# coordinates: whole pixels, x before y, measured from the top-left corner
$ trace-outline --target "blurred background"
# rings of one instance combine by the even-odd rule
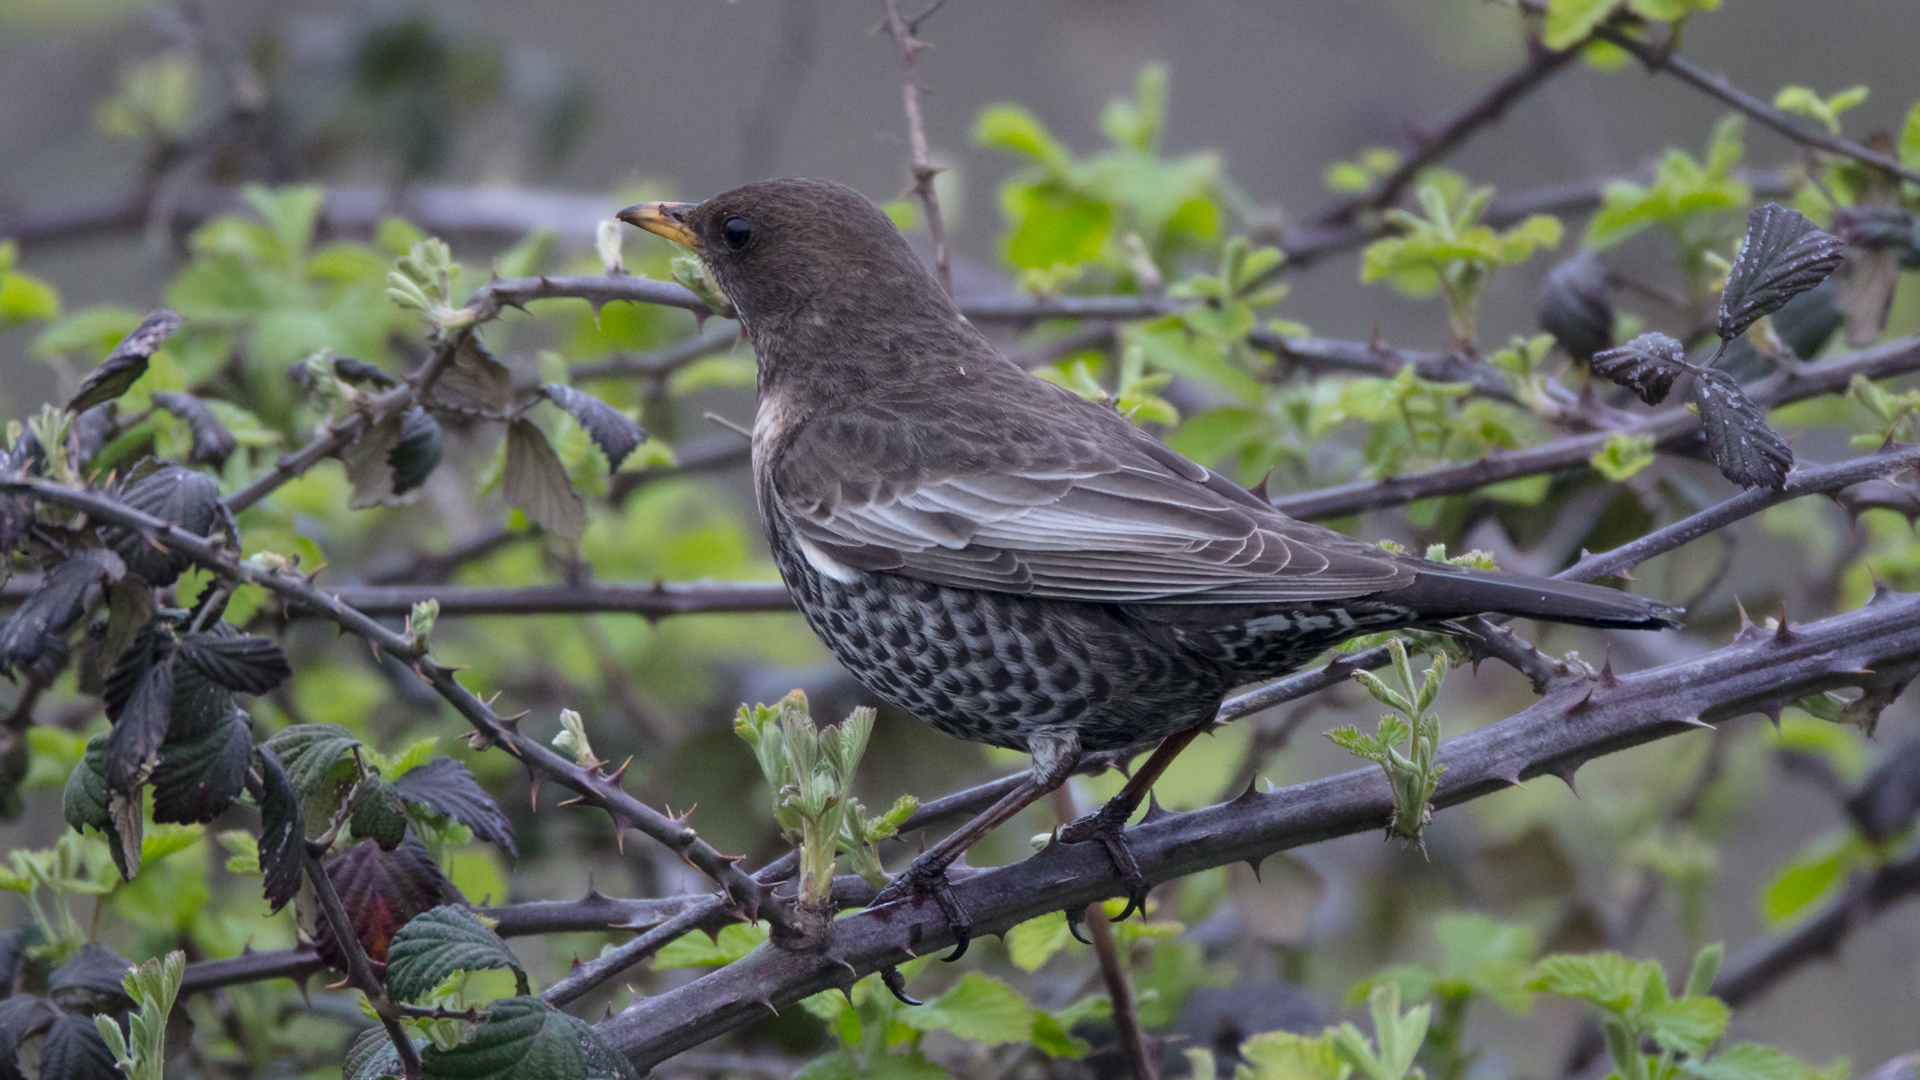
[[[325,184],[321,239],[367,241],[388,213],[449,239],[478,284],[490,260],[538,228],[554,230],[550,268],[597,268],[589,250],[597,222],[637,196],[697,198],[774,174],[833,177],[890,203],[910,180],[896,59],[874,4],[809,0],[358,3],[347,0],[0,0],[0,235],[18,242],[18,265],[58,289],[63,311],[161,304],[194,229],[221,213],[247,213],[235,185]],[[1667,883],[1628,950],[1679,967],[1704,940],[1738,946],[1772,930],[1762,899],[1789,861],[1841,825],[1840,811],[1761,718],[1604,759],[1581,772],[1579,797],[1547,779],[1439,816],[1422,851],[1358,836],[1167,891],[1157,917],[1190,919],[1191,964],[1148,974],[1174,1027],[1195,1039],[1336,1017],[1352,980],[1395,959],[1432,954],[1431,916],[1466,906],[1531,924],[1554,949],[1601,945],[1652,875]],[[994,102],[1020,103],[1079,154],[1105,145],[1096,118],[1151,63],[1165,64],[1171,89],[1162,156],[1217,158],[1232,231],[1272,230],[1328,206],[1327,163],[1394,146],[1464,103],[1525,57],[1512,8],[1489,0],[948,0],[922,26],[924,107],[963,295],[1013,291],[1000,189],[1025,163],[974,142],[974,120]],[[823,721],[865,701],[792,615],[466,619],[447,629],[447,651],[548,733],[561,706],[585,712],[603,758],[638,755],[629,784],[651,802],[684,810],[715,845],[760,859],[777,853],[761,783],[728,725],[734,706],[806,686]],[[1580,67],[1557,78],[1450,159],[1451,168],[1504,193],[1603,177],[1639,177],[1671,145],[1700,155],[1723,108],[1668,78]],[[1863,82],[1874,94],[1845,119],[1852,134],[1898,129],[1914,97],[1920,5],[1874,0],[1732,0],[1688,28],[1685,53],[1763,97],[1791,82],[1829,93]],[[1906,904],[1851,936],[1834,961],[1810,965],[1736,1016],[1734,1032],[1821,1063],[1845,1054],[1860,1068],[1913,1048],[1920,1025],[1920,906]],[[707,468],[652,480],[590,528],[580,554],[601,578],[771,578],[736,447]],[[1842,570],[1858,552],[1845,515],[1821,505],[1815,525],[1750,522],[1722,585],[1696,605],[1700,637],[1605,641],[1564,627],[1530,634],[1545,647],[1641,668],[1726,640],[1737,595],[1757,614],[1788,598],[1796,622],[1843,606]],[[619,853],[602,821],[528,802],[527,780],[494,754],[471,761],[516,819],[524,856],[510,865],[476,847],[464,889],[516,900],[701,888],[636,837]],[[326,558],[329,581],[376,580],[408,552],[444,552],[498,527],[500,505],[430,486],[426,501],[396,514],[332,516],[344,489],[324,466],[283,524]],[[390,751],[427,732],[450,748],[461,727],[412,686],[310,623],[286,630],[306,661],[298,688],[253,710],[269,728],[294,719],[343,722]],[[1353,767],[1319,732],[1372,718],[1373,705],[1351,691],[1229,729],[1190,752],[1159,793],[1171,806],[1209,803],[1255,775],[1281,785]],[[1293,275],[1281,312],[1325,336],[1440,348],[1447,324],[1437,305],[1357,285],[1358,255],[1348,252]],[[657,349],[694,330],[682,312],[588,312],[582,303],[487,332],[489,344],[521,373],[551,348],[573,363]],[[879,806],[905,790],[927,798],[1017,767],[1021,759],[947,741],[900,715],[885,715],[862,777]],[[733,438],[699,419],[708,408],[745,422],[752,407],[739,353],[630,403],[684,460]],[[43,326],[0,331],[0,410],[14,419],[71,390],[96,357],[35,346]],[[1556,1076],[1579,1017],[1570,1009],[1549,1021],[1478,1017],[1487,1075]],[[1514,673],[1492,664],[1449,685],[1441,713],[1454,733],[1514,712],[1532,698]],[[1544,258],[1498,280],[1481,318],[1484,342],[1530,332]],[[567,559],[540,542],[510,542],[459,569],[456,581],[550,580]],[[1642,574],[1646,589],[1679,600],[1715,570],[1717,556],[1682,552]],[[0,831],[0,847],[48,843],[60,829],[56,786]],[[1710,753],[1724,762],[1688,832],[1691,849],[1661,822]],[[975,852],[979,864],[1015,859],[1049,821],[1038,814]],[[563,936],[521,948],[550,975],[601,939]],[[1749,124],[1745,162],[1759,169],[1792,164],[1794,146]],[[1556,560],[1481,529],[1469,539],[1522,569]],[[1894,747],[1920,731],[1907,701],[1888,710],[1873,746]],[[134,937],[157,949],[205,911],[136,922]],[[629,235],[629,266],[665,277],[664,243]],[[287,940],[234,913],[226,933],[264,947]],[[1370,515],[1361,535],[1419,537],[1398,515]],[[806,1056],[802,1018],[758,1038]],[[72,728],[101,722],[70,694]],[[1114,785],[1085,784],[1087,805]],[[1651,265],[1665,252],[1625,250]]]

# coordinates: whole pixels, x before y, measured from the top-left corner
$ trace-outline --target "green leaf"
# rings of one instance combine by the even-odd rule
[[[1916,103],[1909,111],[1902,126],[1898,150],[1901,163],[1909,168],[1920,168],[1920,101]]]
[[[1034,1030],[1033,1010],[1024,997],[1001,980],[970,971],[953,986],[923,1007],[901,1011],[895,1018],[919,1031],[943,1030],[961,1038],[993,1045],[1029,1041]]]
[[[204,826],[196,824],[190,825],[160,823],[156,825],[142,837],[142,866],[189,848],[204,836]]]
[[[1621,0],[1549,0],[1543,42],[1550,49],[1563,50],[1582,40],[1596,26],[1621,4]]]
[[[1010,958],[1016,966],[1030,972],[1036,971],[1073,939],[1064,913],[1054,912],[1017,925],[1006,934],[1006,942]]]
[[[500,936],[464,907],[444,905],[419,914],[399,930],[388,947],[386,985],[389,993],[400,1001],[416,1001],[454,972],[493,969],[514,970],[519,994],[529,993],[525,970]]]
[[[385,1080],[402,1077],[403,1070],[398,1054],[390,1038],[381,1026],[375,1025],[361,1033],[348,1050],[342,1072],[342,1080]],[[424,1049],[429,1043],[423,1039],[412,1039],[416,1050]]]
[[[294,724],[282,729],[266,739],[264,745],[273,750],[283,765],[287,778],[295,790],[303,796],[310,795],[321,787],[335,766],[361,744],[360,740],[344,727],[336,724]]]
[[[629,1062],[584,1022],[555,1009],[536,997],[522,996],[494,1001],[488,1005],[489,1018],[479,1025],[470,1041],[447,1048],[428,1046],[422,1054],[422,1080],[638,1080]]]
[[[1523,925],[1502,924],[1480,914],[1462,913],[1441,916],[1435,920],[1434,931],[1442,952],[1441,977],[1487,996],[1507,1012],[1524,1016],[1529,1010],[1532,998],[1526,987],[1528,969],[1538,945],[1533,930]]]
[[[1581,955],[1562,954],[1545,957],[1536,965],[1527,985],[1532,990],[1585,1000],[1616,1013],[1623,1013],[1637,1005],[1646,986],[1649,974],[1658,967],[1650,961],[1633,961],[1613,951]]]
[[[1065,148],[1030,111],[1017,105],[997,104],[984,108],[974,123],[973,136],[974,144],[1028,158],[1038,164],[1057,167],[1069,161],[1069,154]]]
[[[0,275],[0,330],[13,328],[30,321],[49,320],[58,317],[60,310],[60,299],[56,289],[38,278],[19,272],[10,272]]]
[[[722,966],[741,959],[766,940],[767,932],[760,924],[735,923],[725,927],[711,939],[699,934],[689,934],[675,940],[655,954],[653,966],[657,969]]]
[[[1849,872],[1868,856],[1864,843],[1852,829],[1838,829],[1817,838],[1806,845],[1780,869],[1761,891],[1761,913],[1769,926],[1776,927],[1786,923],[1836,892]]]
[[[1702,996],[1687,996],[1652,1005],[1641,1012],[1639,1019],[1642,1029],[1662,1047],[1674,1052],[1696,1057],[1705,1053],[1723,1034],[1731,1017],[1731,1010],[1717,998]]]
[[[1627,433],[1615,433],[1609,437],[1604,447],[1589,458],[1591,466],[1610,482],[1623,483],[1655,461],[1655,439],[1650,435],[1638,435]]]
[[[1681,1072],[1698,1080],[1814,1080],[1816,1073],[1805,1064],[1773,1047],[1749,1043],[1732,1045],[1706,1061],[1688,1060],[1680,1063]]]
[[[1324,1036],[1312,1037],[1281,1030],[1252,1036],[1241,1045],[1240,1052],[1246,1063],[1235,1073],[1235,1080],[1347,1080],[1353,1071],[1353,1066],[1344,1061],[1330,1038]]]

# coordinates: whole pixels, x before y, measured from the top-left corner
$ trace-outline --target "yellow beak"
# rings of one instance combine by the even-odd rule
[[[618,212],[617,218],[649,232],[656,234],[697,253],[700,245],[697,237],[685,224],[687,217],[699,205],[690,203],[650,202],[630,206]]]

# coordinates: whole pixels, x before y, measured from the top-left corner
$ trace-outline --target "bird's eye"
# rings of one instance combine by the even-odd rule
[[[722,230],[725,241],[730,249],[738,251],[744,248],[752,237],[752,226],[745,219],[738,217],[730,217],[723,223]]]

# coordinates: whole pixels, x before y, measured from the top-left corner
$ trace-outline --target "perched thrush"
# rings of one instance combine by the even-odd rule
[[[1113,409],[1041,380],[1003,356],[967,321],[883,212],[856,191],[831,181],[788,179],[748,184],[696,204],[640,203],[618,216],[694,251],[734,306],[757,355],[759,405],[751,439],[755,488],[773,555],[801,613],[847,669],[873,693],[955,737],[1031,752],[1034,764],[1022,787],[920,856],[876,901],[930,894],[946,914],[964,952],[970,923],[946,882],[946,868],[976,839],[1064,781],[1083,752],[1164,743],[1118,797],[1060,834],[1065,842],[1103,841],[1138,904],[1145,882],[1120,836],[1127,819],[1174,753],[1209,723],[1231,688],[1284,675],[1346,638],[1494,612],[1604,628],[1671,628],[1673,608],[1609,588],[1458,567],[1407,557],[1283,515],[1261,498],[1169,449]]]

